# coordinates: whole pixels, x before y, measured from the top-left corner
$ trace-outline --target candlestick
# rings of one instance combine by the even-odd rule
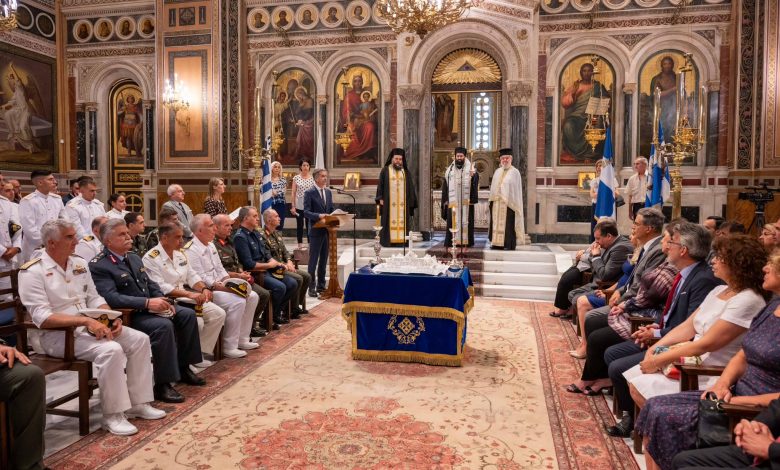
[[[705,111],[706,90],[705,86],[701,86],[699,96],[699,119],[698,123],[699,133],[699,142],[703,144],[706,140]]]
[[[660,112],[660,100],[661,92],[660,88],[655,88],[654,93],[653,118],[653,134],[652,141],[657,147],[658,143],[659,126]]]
[[[380,204],[376,204],[376,224],[374,225],[379,226],[380,224]]]

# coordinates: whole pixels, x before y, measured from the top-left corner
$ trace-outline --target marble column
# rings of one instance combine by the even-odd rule
[[[711,167],[718,166],[718,150],[719,128],[720,88],[720,83],[716,81],[708,83],[707,106],[707,121],[706,162],[706,166]]]
[[[318,148],[321,148],[321,153],[323,156],[323,166],[327,167],[327,157],[328,151],[327,140],[327,118],[328,110],[327,105],[328,99],[328,95],[317,95],[318,110],[319,114],[317,133],[317,143],[315,147],[315,161],[311,162],[313,168],[316,164],[316,157],[318,154]]]
[[[523,195],[525,220],[527,220],[528,210],[528,199],[527,195],[528,181],[528,144],[529,122],[529,105],[533,95],[534,85],[533,81],[523,80],[525,81],[507,81],[507,90],[509,95],[510,109],[510,144],[513,154],[513,165],[520,171],[523,183],[522,191]]]
[[[623,85],[624,103],[623,141],[623,152],[622,165],[626,168],[630,168],[633,166],[632,161],[633,150],[632,145],[632,127],[633,101],[633,97],[637,89],[637,84],[633,83],[627,83]],[[648,158],[651,156],[647,155],[644,157]]]
[[[86,140],[87,136],[86,129],[86,113],[83,104],[77,104],[75,113],[76,119],[76,142],[77,170],[85,171],[87,168],[87,144]]]
[[[98,171],[97,142],[98,137],[97,132],[97,103],[88,103],[85,105],[86,111],[86,138],[87,160],[86,171]]]
[[[403,110],[403,135],[404,149],[406,153],[407,163],[414,185],[418,192],[418,195],[422,195],[420,168],[420,107],[424,94],[424,89],[422,85],[416,84],[412,85],[403,85],[398,87],[398,93]],[[415,212],[414,218],[411,222],[411,230],[422,230],[421,220],[422,205],[427,203],[422,201],[423,197],[418,197],[421,206],[419,210]],[[431,211],[428,207],[426,212]],[[428,218],[422,220],[428,220]]]
[[[154,136],[155,138],[154,100],[144,100],[143,104],[144,120],[144,158],[145,169],[152,170],[156,168],[155,156],[154,151],[155,147]]]

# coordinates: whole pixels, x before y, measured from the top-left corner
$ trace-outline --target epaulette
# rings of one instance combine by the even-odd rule
[[[60,198],[61,200],[62,196],[56,193],[51,193],[51,196],[53,197]]]
[[[182,248],[182,250],[186,250],[188,249],[192,246],[193,242],[193,240],[189,240]]]
[[[23,197],[23,199],[28,200],[30,200],[34,198],[36,193],[34,192]]]
[[[31,267],[37,263],[41,261],[42,258],[35,258],[20,266],[19,270],[26,270]]]
[[[160,251],[156,249],[153,249],[148,252],[149,257],[151,258],[155,258],[159,256],[160,255]]]
[[[75,198],[72,198],[67,204],[68,207],[77,207],[79,199]]]
[[[96,255],[92,260],[90,260],[91,263],[95,263],[99,261],[105,257],[106,256],[106,252],[104,251],[102,251]]]
[[[89,242],[94,240],[95,238],[95,236],[93,235],[87,235],[83,237],[83,240]]]

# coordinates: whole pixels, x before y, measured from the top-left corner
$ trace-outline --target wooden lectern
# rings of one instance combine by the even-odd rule
[[[324,300],[331,298],[341,298],[343,295],[343,289],[339,286],[338,273],[337,242],[336,233],[339,227],[345,225],[347,221],[353,217],[353,214],[345,214],[343,215],[328,215],[313,225],[316,228],[327,228],[329,237],[328,244],[328,251],[329,259],[328,263],[329,277],[329,281],[325,290],[320,294],[319,299]]]

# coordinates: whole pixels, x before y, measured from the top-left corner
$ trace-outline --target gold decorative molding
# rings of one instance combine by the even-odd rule
[[[434,71],[432,81],[434,85],[466,84],[483,83],[499,83],[502,77],[500,68],[493,57],[483,51],[475,49],[466,48],[453,51],[445,56],[436,67]]]
[[[319,105],[327,105],[328,95],[324,94],[322,95],[318,95],[316,96],[316,100]]]
[[[509,96],[510,106],[528,106],[530,103],[535,85],[534,81],[528,80],[522,80],[518,81],[507,81],[506,85]]]
[[[402,85],[398,86],[398,95],[401,101],[402,107],[404,109],[419,109],[424,95],[424,87],[420,84],[413,84],[411,85]]]

